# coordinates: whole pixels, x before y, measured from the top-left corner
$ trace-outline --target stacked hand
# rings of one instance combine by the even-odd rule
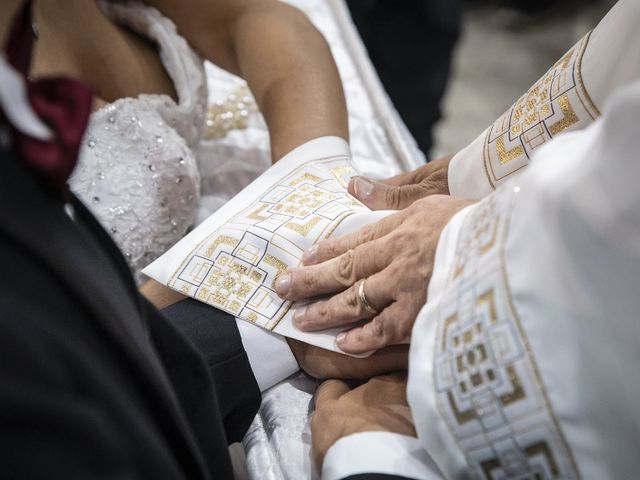
[[[367,358],[359,358],[351,357],[289,338],[286,339],[301,369],[314,378],[321,379],[367,380],[375,376],[397,371],[406,371],[408,367],[408,345],[392,345],[377,351]]]
[[[427,285],[431,275],[435,251],[441,231],[452,215],[471,202],[437,193],[448,193],[447,178],[449,157],[428,163],[415,171],[377,182],[360,177],[353,178],[348,190],[372,209],[406,208],[353,234],[320,242],[305,254],[303,266],[278,279],[276,289],[283,298],[291,300],[308,299],[319,295],[334,294],[332,298],[312,304],[297,313],[294,321],[301,330],[315,330],[348,325],[361,319],[368,322],[338,336],[338,345],[344,352],[357,353],[383,348],[367,359],[351,358],[289,339],[292,350],[301,367],[315,378],[363,379],[397,370],[407,370],[407,346],[388,346],[408,337],[418,312],[426,299]],[[160,308],[185,298],[152,281],[141,290]]]
[[[303,262],[305,266],[291,271],[277,282],[277,291],[284,299],[299,300],[332,293],[332,298],[314,303],[297,313],[294,322],[303,330],[314,330],[349,324],[358,320],[371,320],[338,336],[337,345],[346,352],[357,353],[384,347],[366,359],[347,358],[304,344],[290,344],[302,367],[309,373],[320,378],[330,375],[348,378],[356,373],[374,374],[397,369],[397,364],[406,362],[406,350],[394,350],[401,346],[386,346],[408,337],[418,312],[426,298],[426,288],[432,272],[435,250],[441,231],[452,216],[471,201],[448,197],[447,172],[450,158],[433,161],[413,172],[378,182],[359,177],[351,180],[349,192],[372,209],[406,209],[367,227],[354,234],[321,242],[306,252]],[[316,409],[312,421],[313,448],[316,464],[320,467],[328,449],[340,438],[356,433],[371,431],[383,431],[415,436],[415,430],[406,398],[406,374],[396,374],[371,379],[368,383],[352,390],[342,381],[330,380],[321,385],[316,394]]]
[[[316,465],[320,467],[329,448],[340,438],[356,433],[375,431],[391,432],[416,437],[415,429],[406,397],[406,375],[397,374],[378,377],[359,387],[351,390],[346,383],[338,380],[330,380],[322,384],[316,393],[316,409],[312,418],[312,442]]]
[[[449,194],[448,181],[448,166],[452,157],[447,157],[434,160],[411,172],[401,174],[386,180],[376,181],[361,177],[354,177],[349,184],[349,193],[373,210],[399,210],[407,207],[420,198],[436,194]]]
[[[321,241],[304,254],[303,267],[291,270],[276,281],[276,291],[285,300],[303,300],[333,293],[330,298],[312,303],[297,311],[293,321],[300,330],[310,331],[350,325],[359,320],[367,321],[337,336],[337,346],[345,352],[356,354],[378,349],[399,342],[408,337],[419,310],[425,303],[428,282],[431,276],[436,248],[441,231],[453,215],[472,202],[444,195],[431,195],[416,201],[406,208],[352,234]]]

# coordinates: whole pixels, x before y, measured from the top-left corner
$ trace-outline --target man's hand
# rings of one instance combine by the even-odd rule
[[[316,392],[316,408],[311,421],[313,451],[317,467],[321,469],[324,458],[329,448],[338,440],[351,434],[372,431],[382,431],[396,433],[415,437],[416,433],[406,396],[406,375],[397,374],[374,378],[367,383],[352,390],[341,380],[330,380],[323,383]]]
[[[349,193],[373,210],[397,210],[405,208],[417,200],[433,194],[449,194],[448,181],[448,168],[451,157],[446,157],[432,161],[421,167],[411,172],[401,174],[386,180],[377,181],[361,177],[354,177],[350,182],[348,187]]]
[[[314,378],[323,379],[333,378],[340,379],[367,380],[375,376],[403,370],[406,371],[408,367],[408,345],[396,345],[387,347],[378,351],[366,358],[355,358],[321,348],[289,338],[286,339],[301,369]]]
[[[325,240],[310,249],[304,256],[304,267],[291,270],[276,281],[276,291],[285,300],[302,300],[329,294],[336,294],[331,298],[317,301],[296,312],[294,323],[304,332],[348,325],[360,320],[371,320],[337,336],[337,346],[347,353],[362,353],[396,343],[408,338],[419,310],[425,303],[428,282],[431,276],[436,248],[441,231],[454,214],[472,202],[468,200],[442,195],[433,195],[417,201],[404,210],[389,216],[352,234]],[[364,279],[366,284],[363,292],[368,304],[376,313],[370,312],[362,302],[359,287]]]

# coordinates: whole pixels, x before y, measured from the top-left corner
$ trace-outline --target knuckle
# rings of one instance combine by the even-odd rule
[[[302,285],[306,291],[312,291],[318,287],[318,281],[316,277],[313,272],[307,269],[303,269],[300,273],[301,281]],[[293,285],[297,284],[294,280]]]
[[[420,188],[420,184],[414,185],[400,189],[399,194],[400,199],[399,201],[401,205],[412,205],[415,200],[427,194]]]
[[[359,317],[364,313],[363,310],[364,310],[359,299],[359,296],[356,288],[351,288],[348,292],[346,296],[346,303],[350,311],[352,311]]]
[[[385,337],[386,330],[384,321],[382,316],[378,316],[373,319],[372,324],[372,332],[375,338],[381,339]]]
[[[375,238],[375,224],[368,224],[360,229],[357,235],[357,243],[360,245],[369,242]]]
[[[343,285],[350,285],[353,283],[354,265],[354,261],[355,253],[353,249],[350,249],[344,254],[339,258],[337,271],[338,279]]]
[[[384,199],[387,206],[393,209],[398,209],[401,202],[400,193],[400,188],[396,187],[390,187],[385,190],[384,195]]]
[[[330,317],[331,309],[331,308],[328,302],[321,302],[316,308],[316,317],[322,321]]]
[[[420,183],[415,186],[414,192],[414,196],[416,199],[425,197],[430,195],[434,193],[439,193],[436,186],[433,182],[431,176]]]
[[[390,243],[391,251],[390,253],[395,254],[400,251],[404,251],[408,248],[412,247],[414,243],[413,233],[407,229],[403,228],[399,228],[393,232],[389,239]]]
[[[370,225],[372,233],[371,234],[371,241],[375,241],[377,239],[381,239],[389,233],[389,227],[387,223],[380,221]]]
[[[319,244],[318,249],[318,253],[322,254],[322,258],[326,259],[333,258],[339,255],[341,250],[337,241],[331,240],[325,240]]]
[[[433,194],[437,194],[441,193],[440,183],[433,177],[429,177],[423,181],[420,185],[421,190],[425,193],[421,196],[428,196]]]

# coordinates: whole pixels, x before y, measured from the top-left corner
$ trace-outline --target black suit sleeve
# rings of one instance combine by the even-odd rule
[[[241,440],[258,410],[261,399],[260,391],[250,366],[234,317],[228,314],[196,300],[186,299],[162,310],[162,314],[177,328],[200,353],[203,357],[211,375],[223,418],[227,437],[230,443]]]
[[[82,385],[76,382],[68,363],[77,360],[65,346],[55,341],[57,332],[47,334],[43,313],[23,302],[16,303],[16,299],[0,294],[0,407],[0,448],[2,452],[1,477],[18,479],[83,479],[96,478],[109,479],[138,478],[139,469],[135,457],[127,447],[129,443],[128,433],[107,409],[84,391]],[[170,464],[170,459],[162,459],[160,468],[165,469],[166,478],[179,478],[177,466]],[[64,328],[60,328],[60,336],[66,335]]]

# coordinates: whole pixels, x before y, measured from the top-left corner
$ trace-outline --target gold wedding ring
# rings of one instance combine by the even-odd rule
[[[365,290],[364,291],[366,279],[363,279],[360,284],[358,288],[358,292],[359,300],[363,308],[370,314],[377,315],[379,312],[372,307],[366,299]]]

